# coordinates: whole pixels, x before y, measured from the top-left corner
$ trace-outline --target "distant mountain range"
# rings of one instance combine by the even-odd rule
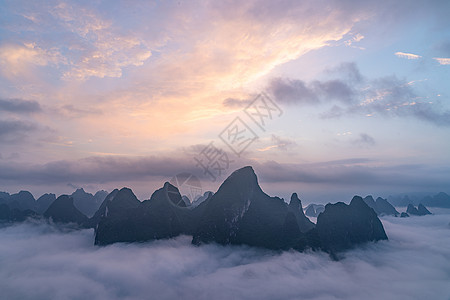
[[[421,216],[432,214],[422,203],[419,203],[418,208],[415,208],[413,204],[409,203],[406,212],[399,213],[393,205],[386,199],[379,197],[375,200],[371,195],[367,195],[363,200],[378,216],[382,216],[409,217],[410,215]],[[305,214],[311,217],[317,217],[325,210],[325,206],[321,204],[311,204],[306,207]]]
[[[391,196],[388,197],[389,202],[395,206],[401,206],[405,207],[411,204],[417,206],[420,204],[422,204],[428,207],[450,208],[450,195],[444,192],[439,193],[432,196],[429,195],[427,196],[403,195]]]
[[[39,214],[43,214],[56,199],[56,194],[44,194],[36,200],[30,192],[26,191],[20,191],[19,193],[11,194],[4,192],[0,192],[0,204],[7,204],[10,209],[16,209],[20,211],[31,210]],[[88,217],[91,217],[99,208],[104,199],[109,194],[103,190],[96,192],[94,196],[90,193],[86,193],[81,187],[69,196],[74,199],[74,203],[75,207]]]
[[[271,197],[264,193],[258,183],[256,175],[251,167],[244,167],[234,172],[225,180],[216,193],[207,192],[193,205],[189,205],[176,187],[166,182],[163,187],[155,191],[149,200],[139,201],[131,190],[127,188],[117,189],[108,194],[102,190],[93,195],[79,189],[71,195],[63,195],[55,199],[55,194],[45,194],[36,201],[30,193],[23,191],[13,195],[0,193],[0,220],[12,222],[22,221],[30,217],[47,219],[55,223],[73,223],[82,228],[95,228],[95,245],[105,245],[117,242],[140,242],[158,239],[170,238],[180,235],[191,235],[193,244],[199,245],[212,242],[224,245],[246,245],[279,250],[294,249],[301,251],[308,249],[319,249],[333,254],[356,246],[361,243],[388,239],[377,213],[381,210],[387,210],[398,213],[382,199],[354,197],[349,205],[341,202],[320,208],[315,207],[313,212],[317,215],[317,224],[312,223],[304,214],[301,201],[296,193],[292,194],[289,204],[279,197]]]

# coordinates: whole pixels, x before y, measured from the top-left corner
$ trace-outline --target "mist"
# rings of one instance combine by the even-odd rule
[[[104,247],[93,246],[93,231],[62,229],[43,223],[26,223],[0,228],[0,290],[4,299],[217,299],[427,299],[450,299],[450,210],[441,210],[430,216],[405,218],[383,217],[382,221],[390,240],[372,243],[345,253],[339,261],[332,261],[326,253],[277,252],[242,246],[221,246],[212,244],[198,247],[191,245],[191,238],[187,236],[138,244],[115,244]]]

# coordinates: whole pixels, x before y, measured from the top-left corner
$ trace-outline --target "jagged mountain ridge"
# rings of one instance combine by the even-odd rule
[[[58,197],[44,213],[44,217],[59,223],[75,223],[82,227],[95,228],[95,245],[106,245],[117,242],[140,242],[174,237],[183,234],[192,236],[192,243],[197,244],[209,243],[247,245],[279,250],[292,249],[302,251],[308,248],[319,249],[332,253],[342,251],[364,242],[381,240],[387,238],[381,223],[373,209],[363,201],[353,199],[350,205],[343,204],[327,205],[319,216],[317,226],[307,218],[303,211],[301,201],[296,193],[292,194],[289,205],[282,198],[268,196],[260,187],[256,175],[251,167],[244,167],[232,173],[222,184],[216,193],[208,193],[206,199],[197,206],[186,206],[177,188],[167,182],[152,194],[149,200],[140,202],[129,188],[117,189],[108,194],[92,217],[88,219],[75,205],[73,197],[65,195]]]
[[[371,195],[368,195],[363,199],[366,204],[370,207],[374,209],[378,216],[389,215],[397,216],[400,214],[395,208],[395,207],[390,204],[387,200],[380,197],[378,197],[375,201]]]
[[[264,193],[258,183],[256,175],[251,167],[245,167],[234,172],[225,180],[216,193],[211,195],[197,207],[186,207],[180,204],[181,196],[177,188],[166,182],[162,188],[154,192],[149,200],[139,203],[134,200],[123,206],[121,210],[114,212],[113,205],[119,200],[118,196],[108,195],[98,211],[94,216],[99,218],[96,228],[95,244],[104,245],[116,242],[137,242],[173,237],[182,234],[193,235],[192,242],[197,245],[212,242],[225,245],[230,244],[242,244],[273,249],[287,249],[291,248],[301,251],[307,248],[320,249],[331,252],[345,250],[359,243],[379,240],[387,238],[381,223],[372,209],[365,204],[353,205],[346,215],[361,214],[372,218],[368,225],[362,221],[361,227],[377,224],[382,230],[368,230],[369,236],[356,232],[353,238],[346,243],[333,248],[325,237],[333,236],[332,226],[324,222],[320,232],[315,229],[315,225],[304,215],[300,199],[294,192],[289,204],[277,197],[271,197]],[[343,231],[351,234],[356,229],[341,219]],[[329,208],[325,217],[320,219],[326,220],[328,216],[333,216],[333,209]],[[130,199],[136,196],[127,191]]]

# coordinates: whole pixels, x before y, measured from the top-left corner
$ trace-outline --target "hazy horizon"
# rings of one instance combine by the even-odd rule
[[[402,192],[394,190],[391,192],[379,192],[369,187],[357,187],[344,189],[337,187],[331,191],[320,191],[316,188],[308,189],[301,188],[301,184],[297,189],[290,186],[285,189],[281,185],[259,182],[260,185],[264,192],[270,196],[283,198],[288,204],[292,193],[297,193],[301,200],[304,207],[311,203],[322,204],[340,202],[349,203],[353,196],[359,196],[364,197],[370,195],[375,198],[379,197],[386,198],[406,195],[422,197],[435,195],[440,192],[444,192],[450,195],[450,192],[441,190],[430,190],[406,191]],[[69,195],[81,188],[86,192],[94,195],[98,191],[104,190],[109,193],[115,189],[120,189],[126,187],[130,188],[130,186],[109,184],[106,188],[100,185],[74,186],[68,186],[47,190],[47,187],[43,188],[36,188],[32,187],[29,190],[23,186],[14,190],[0,190],[0,192],[7,192],[11,194],[17,193],[24,190],[31,192],[36,200],[41,196],[47,193],[53,193],[57,197],[61,195]],[[172,177],[162,181],[157,186],[158,182],[154,183],[155,188],[151,188],[151,186],[147,184],[136,189],[131,188],[133,192],[141,202],[142,201],[149,199],[153,192],[162,187],[165,182],[171,182]],[[208,191],[215,193],[220,185],[213,185],[208,182],[205,183],[200,181],[202,194]],[[179,186],[175,185],[179,188],[181,194],[191,198],[189,194],[189,187],[183,185]]]

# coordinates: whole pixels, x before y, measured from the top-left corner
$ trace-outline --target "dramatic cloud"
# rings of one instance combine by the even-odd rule
[[[392,76],[370,79],[364,78],[354,64],[343,64],[328,73],[335,75],[340,75],[341,78],[324,81],[312,81],[308,83],[301,80],[282,79],[278,78],[271,81],[268,86],[268,91],[274,96],[276,100],[286,104],[297,104],[301,105],[325,103],[332,104],[331,108],[321,114],[321,118],[336,118],[346,115],[352,115],[357,114],[371,116],[376,114],[393,117],[414,117],[441,126],[450,126],[450,110],[437,101],[433,102],[418,93],[413,86],[414,82],[408,82]],[[340,104],[334,104],[333,100],[337,100]]]
[[[39,112],[41,111],[41,107],[39,103],[35,101],[24,100],[18,99],[1,99],[0,97],[0,111],[3,111],[17,113],[28,113]]]
[[[3,297],[10,299],[70,299],[87,298],[96,300],[135,299],[145,299],[150,295],[156,299],[308,299],[312,300],[327,299],[447,299],[450,295],[450,260],[448,215],[434,215],[422,217],[400,218],[384,218],[383,223],[390,240],[364,246],[358,249],[345,253],[340,261],[333,261],[324,253],[273,252],[256,248],[207,245],[196,247],[190,244],[191,238],[187,237],[137,244],[117,244],[101,248],[93,245],[93,230],[75,231],[59,230],[45,224],[22,224],[0,229],[0,260],[2,264],[0,271],[0,287]]]
[[[396,52],[395,55],[401,58],[404,58],[414,60],[421,58],[422,56],[416,54],[400,52]]]

